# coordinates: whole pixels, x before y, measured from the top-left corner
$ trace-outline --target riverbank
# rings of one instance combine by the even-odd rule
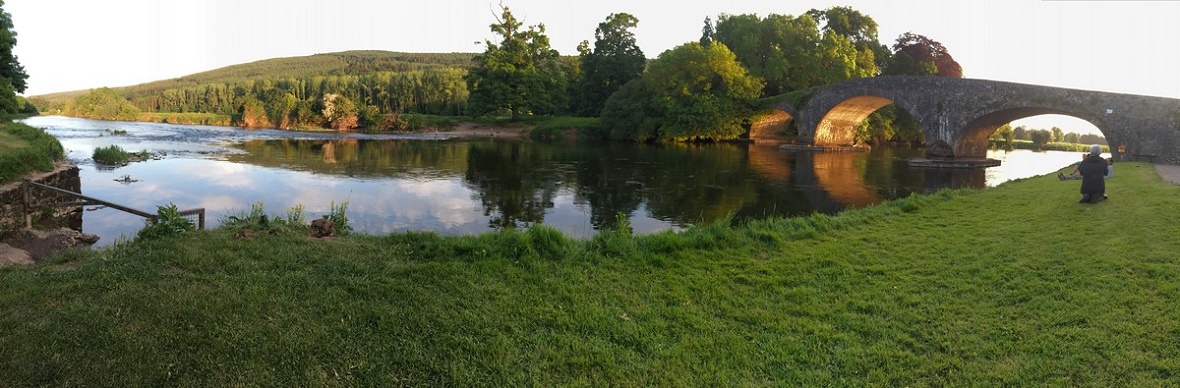
[[[945,191],[828,216],[757,221],[738,227],[716,224],[651,235],[605,232],[585,241],[571,240],[542,225],[524,231],[453,237],[424,233],[344,237],[324,241],[283,234],[238,240],[231,229],[194,232],[177,238],[123,245],[99,252],[73,252],[41,266],[0,269],[0,356],[0,373],[15,385],[489,385],[877,385],[1156,386],[1169,384],[1180,371],[1180,346],[1173,337],[1180,324],[1180,298],[1177,226],[1169,210],[1180,209],[1180,186],[1164,182],[1151,164],[1123,163],[1108,185],[1111,200],[1093,205],[1077,204],[1077,183],[1046,176],[1018,180],[985,190]]]

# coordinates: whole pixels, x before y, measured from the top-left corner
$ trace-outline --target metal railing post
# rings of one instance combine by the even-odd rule
[[[32,229],[31,198],[29,180],[27,178],[22,185],[22,210],[24,217],[25,225],[26,229]]]

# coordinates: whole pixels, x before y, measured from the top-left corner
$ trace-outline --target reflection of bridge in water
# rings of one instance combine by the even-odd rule
[[[825,153],[784,151],[773,145],[751,145],[748,149],[749,161],[752,168],[770,180],[797,187],[814,209],[819,212],[834,213],[846,208],[857,208],[877,204],[889,198],[898,197],[897,187],[899,183],[910,187],[912,191],[933,191],[944,188],[986,188],[986,170],[911,169],[906,165],[907,155],[893,155],[887,150],[879,150],[868,153]]]

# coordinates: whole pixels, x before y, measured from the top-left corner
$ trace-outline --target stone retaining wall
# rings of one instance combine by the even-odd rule
[[[23,179],[0,186],[0,237],[7,233],[24,227],[24,218],[22,212],[23,194]],[[75,192],[81,192],[81,181],[78,167],[72,164],[63,162],[59,164],[55,170],[48,172],[31,174],[25,177],[37,182]],[[80,230],[82,206],[56,208],[52,213],[53,224],[59,226],[63,225],[68,226],[77,225]],[[77,199],[61,194],[41,189],[33,189],[32,196],[34,203],[39,204],[67,202],[77,201]],[[42,213],[34,214],[34,224],[45,221]]]

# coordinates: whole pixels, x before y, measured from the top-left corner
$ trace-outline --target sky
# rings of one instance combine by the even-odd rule
[[[699,40],[704,19],[722,14],[798,15],[810,10],[848,5],[878,22],[878,41],[890,46],[902,32],[919,33],[943,44],[964,69],[964,77],[1069,88],[1180,98],[1180,6],[1180,0],[1133,1],[1127,0],[883,0],[822,1],[800,0],[597,0],[583,1],[505,0],[102,0],[7,0],[2,8],[11,15],[18,40],[14,51],[29,76],[26,96],[74,90],[135,85],[263,59],[352,50],[381,50],[405,52],[483,52],[482,41],[495,38],[489,29],[503,4],[528,26],[543,24],[553,48],[566,55],[577,55],[576,48],[583,39],[593,42],[595,27],[613,13],[629,12],[640,20],[634,31],[639,46],[650,59],[680,44]],[[1083,121],[1053,115],[1049,121],[1067,130]]]

